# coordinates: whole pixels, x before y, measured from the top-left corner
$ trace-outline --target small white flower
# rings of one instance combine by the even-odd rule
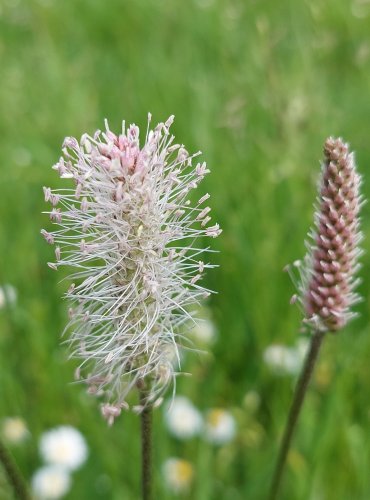
[[[165,412],[165,419],[169,432],[176,437],[180,439],[189,439],[199,434],[202,428],[202,417],[200,412],[192,403],[189,399],[183,396],[177,396],[169,403]]]
[[[29,435],[29,431],[24,420],[19,417],[9,417],[2,420],[1,433],[5,440],[9,443],[18,444],[25,440]]]
[[[190,489],[194,476],[194,469],[191,463],[185,460],[177,458],[172,457],[167,459],[163,465],[163,474],[165,482],[169,490],[170,490],[174,493],[181,493],[186,492]]]
[[[193,164],[199,153],[189,155],[182,144],[174,144],[174,136],[169,133],[174,116],[150,130],[151,115],[143,142],[139,139],[140,129],[134,124],[127,127],[123,121],[121,134],[112,133],[106,121],[105,132],[98,131],[92,136],[84,134],[79,141],[71,137],[64,139],[63,156],[54,168],[62,179],[69,183],[69,187],[55,190],[44,187],[45,201],[52,205],[48,213],[53,224],[53,231],[42,230],[42,235],[49,244],[55,244],[55,262],[49,262],[49,267],[55,270],[64,265],[75,270],[70,279],[77,280],[66,293],[71,302],[69,327],[74,356],[82,359],[80,374],[95,395],[104,391],[107,404],[120,410],[129,392],[145,379],[148,392],[147,402],[153,403],[162,397],[162,393],[175,377],[175,368],[165,349],[171,344],[176,350],[184,341],[184,325],[192,316],[189,307],[199,302],[210,294],[209,290],[201,286],[200,281],[205,271],[215,266],[203,260],[210,248],[203,250],[197,242],[205,237],[217,237],[221,232],[218,224],[209,225],[211,219],[207,193],[192,204],[189,195],[210,171],[204,162]]]
[[[295,374],[299,368],[299,359],[297,358],[295,350],[286,346],[278,344],[272,344],[266,348],[263,354],[264,361],[271,369],[277,373],[286,374]]]
[[[7,305],[13,305],[16,303],[17,299],[17,291],[15,287],[9,284],[5,284],[1,286],[0,287],[0,309],[5,307]]]
[[[216,329],[214,324],[211,320],[207,319],[200,319],[191,331],[192,334],[196,341],[203,344],[209,344],[213,342],[215,338],[216,334]]]
[[[265,363],[276,373],[282,375],[286,374],[290,375],[294,375],[298,374],[302,366],[308,346],[308,341],[305,339],[301,339],[294,348],[278,344],[272,344],[265,349],[263,356]]]
[[[84,438],[80,432],[74,428],[69,426],[62,426],[46,432],[41,436],[39,447],[41,455],[44,461],[50,464],[57,465],[71,471],[77,469],[86,461],[88,453],[88,449]]]
[[[70,489],[71,485],[71,481],[69,473],[64,468],[53,465],[48,465],[43,467],[42,467],[36,471],[32,478],[32,490],[38,500],[47,500],[58,499],[64,496]]]
[[[236,433],[236,424],[234,418],[229,411],[220,408],[216,408],[208,411],[206,415],[205,426],[205,432],[204,436],[206,440],[214,444],[218,444],[219,445],[224,444],[232,440]]]
[[[304,337],[305,338],[300,338],[296,343],[296,350],[298,354],[299,354],[301,358],[301,362],[303,362],[305,358],[309,348],[310,344],[310,342],[308,338]]]

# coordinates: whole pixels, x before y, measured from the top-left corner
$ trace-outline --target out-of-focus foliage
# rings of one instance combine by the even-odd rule
[[[206,285],[219,291],[208,303],[218,332],[207,356],[187,355],[184,367],[194,375],[178,379],[178,393],[187,396],[206,415],[208,408],[226,408],[236,419],[236,437],[219,447],[198,437],[179,442],[167,432],[162,410],[156,410],[155,453],[156,498],[174,498],[163,478],[162,465],[171,457],[181,457],[192,484],[183,499],[264,499],[294,382],[292,375],[278,374],[263,362],[263,351],[271,344],[295,345],[299,332],[300,312],[288,302],[294,290],[282,267],[305,254],[304,240],[309,227],[323,141],[330,134],[343,136],[356,151],[366,198],[370,193],[370,96],[370,3],[363,0],[328,1],[162,0],[109,1],[92,0],[0,0],[0,285],[11,284],[17,291],[17,300],[0,310],[0,418],[22,416],[31,434],[23,444],[11,448],[29,479],[40,464],[37,441],[43,431],[59,425],[74,425],[85,435],[90,452],[86,465],[74,474],[69,500],[139,498],[139,426],[137,416],[124,413],[110,430],[99,414],[97,401],[86,395],[82,386],[70,384],[76,362],[66,362],[66,349],[60,345],[60,335],[66,320],[66,304],[59,299],[68,284],[46,266],[52,252],[38,232],[48,224],[41,186],[60,182],[50,166],[58,160],[63,137],[102,128],[104,116],[118,129],[123,118],[144,127],[148,110],[158,122],[175,113],[174,131],[179,140],[202,152],[212,171],[205,181],[204,190],[212,193],[213,214],[225,231],[214,243],[220,268],[208,274]],[[282,498],[367,499],[370,495],[370,413],[369,251],[363,257],[360,318],[336,336],[328,336],[289,458]],[[369,207],[363,207],[364,248],[369,248]],[[251,409],[247,393],[256,395],[260,403]],[[4,495],[4,479],[0,475],[0,495]]]

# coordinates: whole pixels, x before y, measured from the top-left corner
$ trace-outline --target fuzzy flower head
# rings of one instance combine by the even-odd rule
[[[361,253],[359,247],[362,237],[359,227],[359,213],[362,203],[360,192],[361,178],[356,169],[353,153],[349,152],[349,146],[340,139],[330,138],[325,141],[324,150],[324,157],[315,217],[315,227],[311,235],[313,243],[307,246],[309,250],[302,267],[298,261],[294,264],[300,269],[301,281],[299,285],[300,299],[305,315],[305,323],[317,330],[324,331],[339,331],[355,315],[350,308],[360,299],[354,290],[359,281],[355,276],[359,268],[358,259]]]
[[[45,200],[53,205],[48,213],[56,228],[51,232],[41,231],[47,242],[55,245],[56,262],[48,263],[52,270],[64,265],[75,269],[71,276],[73,283],[66,294],[71,303],[69,328],[74,356],[82,359],[78,375],[88,384],[90,393],[105,395],[106,401],[102,408],[103,415],[111,422],[127,404],[125,398],[132,388],[145,382],[148,393],[147,402],[154,403],[160,401],[160,395],[175,376],[172,360],[168,355],[168,344],[177,347],[181,340],[180,330],[191,316],[190,307],[210,294],[199,283],[205,269],[213,267],[202,260],[203,249],[196,243],[199,238],[218,236],[221,231],[218,224],[211,225],[210,208],[206,205],[209,195],[205,194],[193,206],[188,197],[209,171],[204,163],[192,164],[199,153],[190,156],[183,146],[174,143],[174,137],[169,131],[173,117],[149,131],[151,115],[143,144],[139,141],[139,128],[132,124],[126,129],[124,121],[120,135],[110,132],[107,122],[104,132],[98,131],[91,137],[85,134],[80,141],[70,137],[64,140],[63,156],[54,168],[63,180],[75,186],[54,190],[44,188]]]

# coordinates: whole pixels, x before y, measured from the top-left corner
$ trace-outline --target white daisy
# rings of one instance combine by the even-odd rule
[[[88,449],[83,435],[75,428],[68,426],[61,426],[46,432],[41,436],[39,445],[40,453],[44,461],[50,464],[57,465],[71,471],[77,469],[86,461],[88,454]]]
[[[163,465],[163,474],[166,486],[171,491],[176,494],[186,492],[190,489],[194,476],[194,469],[191,463],[185,460],[178,458],[170,457],[172,458],[167,459]]]
[[[277,374],[282,375],[288,374],[289,375],[295,375],[299,373],[303,364],[308,345],[307,339],[301,339],[296,346],[290,347],[278,344],[272,344],[266,348],[263,354],[263,358],[268,367]]]
[[[1,433],[5,440],[10,443],[14,444],[18,444],[24,441],[30,434],[25,422],[22,418],[18,417],[6,417],[2,422],[1,429]]]
[[[205,422],[205,431],[204,436],[206,440],[214,444],[219,445],[224,444],[232,440],[236,433],[236,425],[235,420],[231,413],[224,409],[216,408],[208,411],[206,415]]]
[[[32,478],[32,490],[37,500],[47,500],[60,499],[70,490],[71,484],[71,479],[69,473],[63,467],[52,465],[49,465],[42,467],[36,471]]]
[[[207,319],[200,319],[191,331],[193,337],[197,341],[202,344],[211,344],[215,340],[216,334],[216,329],[214,324],[211,320]]]
[[[15,287],[9,284],[5,284],[1,286],[0,287],[0,309],[5,307],[7,305],[13,305],[16,303],[17,299],[17,291]]]
[[[165,421],[168,429],[171,434],[179,439],[183,439],[183,440],[191,438],[199,434],[202,428],[202,417],[200,412],[192,403],[189,399],[183,396],[177,396],[167,405],[167,409],[165,411]]]

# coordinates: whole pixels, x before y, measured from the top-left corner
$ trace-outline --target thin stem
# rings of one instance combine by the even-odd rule
[[[9,482],[14,490],[15,497],[20,500],[30,500],[30,496],[25,482],[13,458],[0,439],[0,461],[2,464]]]
[[[150,500],[152,495],[152,473],[151,469],[152,435],[152,406],[146,402],[146,395],[144,391],[140,391],[140,397],[141,403],[144,407],[144,409],[141,413],[141,439],[142,461],[142,496],[143,500]]]
[[[286,425],[282,441],[280,447],[279,453],[271,486],[269,500],[276,500],[280,484],[292,438],[303,403],[319,352],[325,332],[316,331],[312,337],[309,351],[307,354],[304,365],[295,390],[292,403],[290,408]]]

